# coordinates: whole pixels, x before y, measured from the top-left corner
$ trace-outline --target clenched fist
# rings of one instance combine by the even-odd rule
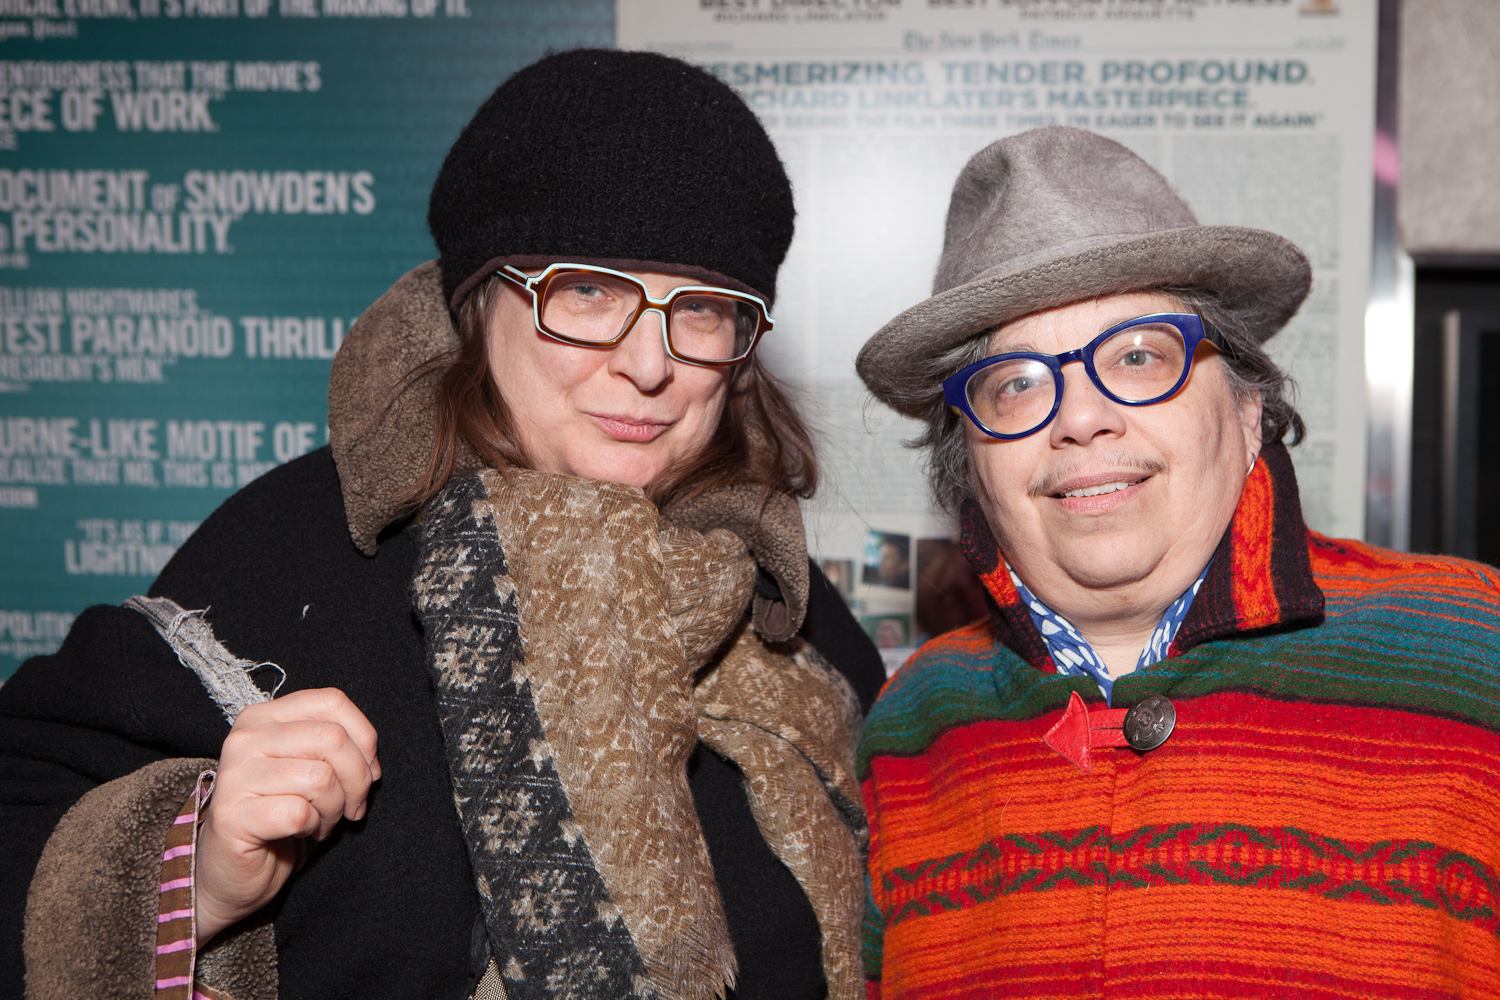
[[[223,745],[215,785],[199,835],[196,860],[196,917],[199,944],[273,900],[292,871],[296,838],[325,839],[341,819],[357,820],[365,816],[367,791],[382,772],[376,753],[377,732],[357,707],[337,688],[303,690],[243,709]]]

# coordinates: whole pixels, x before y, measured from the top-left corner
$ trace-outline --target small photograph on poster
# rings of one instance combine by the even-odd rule
[[[877,614],[861,616],[859,620],[862,627],[879,649],[886,650],[910,647],[910,639],[911,616],[906,614]]]
[[[821,559],[818,564],[825,576],[844,600],[846,604],[853,605],[855,582],[855,562],[851,559]]]
[[[881,657],[887,678],[892,675],[916,652],[911,639],[911,615],[903,613],[861,615],[859,619],[860,625],[875,644]]]
[[[983,585],[963,555],[957,543],[947,538],[917,539],[916,546],[915,645],[920,645],[929,639],[961,627],[985,616],[987,612]]]
[[[910,590],[910,560],[911,540],[909,535],[870,530],[867,534],[862,572],[862,583],[869,585],[875,585],[906,590]]]

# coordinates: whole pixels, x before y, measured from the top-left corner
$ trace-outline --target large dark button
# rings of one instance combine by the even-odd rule
[[[1122,726],[1127,743],[1136,750],[1147,751],[1157,748],[1165,742],[1174,730],[1176,718],[1174,705],[1160,694],[1153,694],[1143,700],[1127,712]]]

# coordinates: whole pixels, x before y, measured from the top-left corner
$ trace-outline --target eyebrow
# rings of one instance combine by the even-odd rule
[[[1032,343],[1028,341],[1021,341],[1016,343],[1007,345],[1002,349],[996,349],[992,346],[986,347],[989,352],[986,357],[994,357],[1002,354],[1023,353],[1046,354],[1053,357],[1052,352],[1042,351]],[[1135,316],[1128,316],[1117,319],[1099,328],[1098,334],[1117,325],[1148,315],[1155,315],[1151,313],[1146,313]],[[992,343],[996,334],[991,334],[990,339]]]

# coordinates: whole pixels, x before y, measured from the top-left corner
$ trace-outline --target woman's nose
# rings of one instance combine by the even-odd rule
[[[644,313],[625,337],[610,354],[609,372],[629,379],[640,392],[647,393],[654,391],[671,378],[673,372],[672,361],[666,350],[663,325],[665,321],[660,311],[652,309]]]
[[[1057,414],[1048,430],[1054,447],[1069,443],[1086,445],[1101,435],[1121,435],[1125,432],[1124,408],[1104,395],[1091,380],[1080,362],[1064,366],[1063,393]]]

